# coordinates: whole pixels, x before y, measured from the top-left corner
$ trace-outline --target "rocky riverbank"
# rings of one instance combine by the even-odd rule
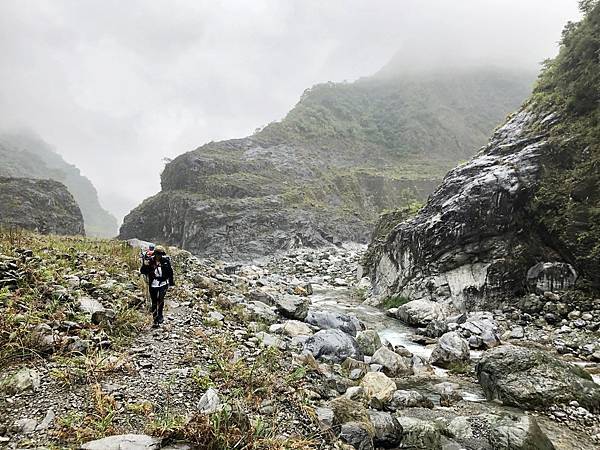
[[[301,250],[242,266],[195,258],[186,252],[171,249],[178,285],[170,291],[165,327],[152,331],[143,310],[143,293],[136,274],[136,250],[111,250],[109,246],[88,248],[83,257],[81,240],[68,242],[64,254],[89,263],[60,265],[60,276],[44,282],[65,296],[59,313],[25,320],[22,330],[44,331],[45,352],[4,355],[0,424],[0,444],[8,448],[113,448],[126,441],[135,448],[366,448],[479,449],[524,448],[532,439],[544,448],[589,449],[599,444],[600,420],[598,415],[600,388],[582,368],[565,363],[557,351],[540,359],[535,349],[544,345],[537,335],[552,335],[571,323],[523,321],[513,310],[453,316],[439,310],[435,321],[415,314],[408,302],[385,313],[362,303],[368,294],[367,284],[356,277],[363,250],[359,247]],[[57,258],[25,237],[16,248],[2,247],[5,286],[2,299],[3,317],[22,307],[23,280],[48,270]],[[102,271],[96,264],[103,251],[119,262]],[[571,357],[591,367],[596,349],[588,356],[575,351]],[[573,337],[594,337],[592,329],[573,327]],[[514,359],[534,361],[515,370]],[[14,346],[6,327],[0,335]],[[401,314],[415,328],[395,319]],[[502,447],[507,441],[520,443]]]

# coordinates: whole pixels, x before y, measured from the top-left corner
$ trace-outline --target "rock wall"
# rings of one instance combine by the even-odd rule
[[[565,30],[560,53],[554,61],[548,62],[530,99],[494,133],[489,143],[470,161],[450,171],[417,216],[407,221],[380,224],[377,229],[392,230],[372,243],[366,266],[373,282],[373,301],[398,294],[414,299],[424,299],[451,303],[459,310],[473,310],[497,307],[499,299],[512,299],[527,292],[559,291],[580,288],[592,294],[600,288],[600,229],[598,225],[600,202],[600,179],[597,174],[600,161],[600,106],[598,89],[589,89],[600,81],[600,62],[597,57],[600,46],[597,37],[600,30],[600,4],[590,4],[588,13],[580,23],[569,25]]]
[[[388,235],[369,268],[374,284],[374,296],[385,297],[397,293],[402,293],[412,299],[451,300],[458,309],[479,309],[494,298],[522,294],[529,288],[528,279],[543,277],[544,262],[562,261],[560,254],[546,243],[548,239],[543,231],[537,229],[526,207],[534,194],[540,177],[541,157],[547,149],[546,137],[550,128],[558,121],[553,113],[540,114],[524,107],[495,132],[490,142],[475,158],[451,171],[416,217],[396,225]],[[576,276],[572,267],[567,265],[572,283]]]
[[[51,180],[0,177],[0,224],[9,227],[17,227],[45,234],[74,235],[85,235],[82,213],[74,199],[65,186],[58,182]]]
[[[321,246],[347,241],[367,242],[380,213],[384,211],[423,202],[439,183],[447,170],[470,155],[471,144],[484,142],[483,134],[491,130],[493,117],[499,119],[525,96],[530,82],[528,77],[485,72],[433,75],[410,79],[362,80],[356,83],[324,84],[307,90],[298,104],[283,121],[271,124],[250,137],[210,143],[178,157],[166,166],[161,176],[162,191],[145,201],[125,218],[119,236],[126,239],[134,237],[177,245],[200,255],[242,260],[300,246]]]

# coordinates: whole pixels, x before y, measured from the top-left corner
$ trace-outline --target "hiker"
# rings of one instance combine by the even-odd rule
[[[153,328],[158,328],[164,321],[163,315],[164,301],[167,290],[169,286],[174,286],[173,272],[169,257],[166,254],[165,249],[159,245],[155,247],[151,258],[144,258],[140,271],[143,274],[148,275],[149,291],[151,299],[151,305],[153,317]]]

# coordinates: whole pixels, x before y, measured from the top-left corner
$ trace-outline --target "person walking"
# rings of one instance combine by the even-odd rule
[[[159,245],[154,248],[151,258],[145,258],[141,267],[140,272],[148,277],[148,283],[151,302],[151,309],[153,317],[153,328],[158,328],[164,321],[163,313],[164,305],[164,300],[169,286],[175,286],[173,270],[171,264],[170,259],[166,254],[164,247]]]

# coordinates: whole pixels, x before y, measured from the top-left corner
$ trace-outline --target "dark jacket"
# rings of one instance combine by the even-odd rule
[[[153,258],[148,265],[144,264],[140,267],[140,272],[148,276],[149,284],[150,286],[155,278],[160,282],[164,281],[168,281],[169,286],[175,286],[174,280],[173,275],[174,277],[173,271],[169,257],[163,256],[161,260],[162,277],[155,277],[154,272],[155,266],[155,262]]]

